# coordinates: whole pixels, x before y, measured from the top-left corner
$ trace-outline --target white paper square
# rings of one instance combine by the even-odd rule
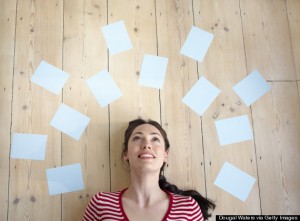
[[[242,201],[246,200],[256,180],[255,178],[249,175],[243,171],[227,162],[225,162],[222,168],[214,182],[215,185],[234,196]]]
[[[12,142],[11,157],[12,158],[24,159],[39,160],[44,160],[45,158],[46,147],[47,141],[47,135],[33,134],[18,133],[14,133]]]
[[[107,70],[103,70],[103,71],[97,74],[90,78],[86,81],[93,94],[96,98],[101,107],[104,107],[116,100],[122,96],[122,94],[120,90],[116,84]]]
[[[214,35],[201,29],[194,26],[193,26],[190,31],[186,40],[180,52],[180,53],[184,55],[200,62],[202,62],[214,37]]]
[[[251,105],[262,96],[271,89],[271,87],[256,69],[254,71],[241,81],[233,87],[233,89],[248,107]]]
[[[63,132],[64,133],[77,140],[79,140],[81,136],[88,124],[90,120],[90,118],[64,104],[61,104],[58,110],[55,115],[52,119],[50,123],[50,125]]]
[[[253,139],[253,135],[249,120],[247,115],[243,115],[237,117],[229,118],[222,120],[215,121],[216,128],[220,143],[221,146],[225,145],[244,141],[251,140]]]
[[[183,99],[182,101],[194,111],[201,116],[203,115],[203,114],[209,106],[216,98],[219,94],[220,90],[211,83],[204,77],[201,77],[186,95]]]
[[[48,169],[46,170],[47,176],[49,194],[52,195],[60,194],[70,192],[76,191],[84,189],[84,185],[81,167],[82,166],[78,163],[79,164],[75,164],[54,168]]]
[[[41,61],[34,74],[31,79],[31,81],[57,95],[60,93],[67,80],[69,76],[68,72],[63,71],[56,67],[44,61]]]
[[[167,70],[168,58],[156,56],[145,54],[144,57],[143,61],[140,75],[139,80],[139,84],[144,86],[151,87],[159,89],[162,89],[163,87],[166,71]]]
[[[124,24],[124,21],[119,21],[102,27],[102,32],[104,36],[106,44],[109,50],[109,53],[113,55],[130,49],[132,48],[132,46],[128,33]]]

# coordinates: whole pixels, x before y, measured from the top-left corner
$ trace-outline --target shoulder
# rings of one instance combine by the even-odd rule
[[[203,217],[199,204],[193,198],[189,196],[184,196],[172,193],[171,194],[173,199],[172,206],[170,213],[170,218],[172,218],[176,219],[180,218],[183,220],[204,220]]]
[[[97,220],[104,217],[110,219],[119,220],[121,219],[118,218],[123,217],[122,212],[120,208],[120,202],[119,198],[122,191],[118,191],[114,192],[100,192],[95,194],[91,199],[85,211],[84,217],[83,220]]]
[[[121,192],[122,191],[118,191],[114,192],[99,192],[94,195],[90,201],[98,204],[109,203],[114,203],[118,204],[119,203],[119,199]]]
[[[173,198],[173,203],[176,204],[181,204],[189,206],[192,205],[197,204],[197,203],[192,197],[188,196],[184,196],[172,193],[171,194]]]

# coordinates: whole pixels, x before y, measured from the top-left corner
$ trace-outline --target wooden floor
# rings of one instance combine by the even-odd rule
[[[168,179],[183,188],[195,188],[215,201],[217,206],[212,219],[218,214],[300,214],[300,29],[300,0],[292,0],[121,0],[1,0],[0,19],[0,137],[0,220],[81,220],[85,208],[92,195],[99,191],[120,190],[128,185],[128,170],[120,158],[123,134],[129,120],[139,117],[150,118],[161,122],[168,134],[171,144],[170,157],[166,174]],[[50,168],[81,162],[85,186],[85,190],[49,197],[45,169]],[[257,179],[248,199],[243,202],[212,184],[225,161],[229,162]],[[35,133],[49,135],[45,161],[10,159],[12,133]],[[214,121],[246,114],[250,118],[254,134],[254,140],[221,147],[218,141]],[[48,124],[62,102],[93,118],[79,141],[64,135]],[[202,75],[223,91],[201,118],[181,102],[182,98]],[[84,81],[90,77],[107,67],[124,96],[105,108],[100,107]],[[142,60],[145,53],[169,58],[164,88],[160,90],[138,86],[138,79]],[[32,83],[30,79],[42,59],[70,73],[70,77],[62,92],[57,96]],[[256,68],[272,86],[271,90],[248,109],[231,88]],[[190,30],[193,25],[213,33],[214,39],[203,62],[199,63],[180,54],[180,50]],[[100,27],[123,19],[134,48],[114,56],[109,55]]]

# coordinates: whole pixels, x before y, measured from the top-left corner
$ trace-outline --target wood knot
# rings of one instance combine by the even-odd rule
[[[219,115],[219,114],[220,113],[216,112],[214,113],[212,118],[215,119],[217,119]]]
[[[17,198],[13,201],[13,204],[18,204],[20,200],[21,199]]]
[[[34,203],[35,201],[36,203],[36,198],[33,196],[31,196],[30,201]]]

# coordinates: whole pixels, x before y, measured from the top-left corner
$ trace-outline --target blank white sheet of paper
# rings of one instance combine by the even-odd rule
[[[225,162],[217,177],[214,182],[215,185],[234,196],[242,201],[246,201],[247,198],[252,189],[256,179],[238,168],[227,162]]]
[[[50,125],[68,135],[73,138],[77,140],[79,140],[81,136],[88,124],[90,120],[90,118],[79,112],[64,104],[61,104],[58,110],[52,119],[50,123]]]
[[[200,62],[202,62],[214,37],[214,35],[201,29],[194,26],[193,25],[182,48],[180,52],[180,53],[184,55]]]
[[[139,79],[139,84],[143,86],[152,87],[158,89],[162,89],[163,87],[165,77],[167,68],[168,60],[168,58],[145,54],[143,59],[142,66]]]
[[[215,121],[215,125],[217,130],[217,132],[219,139],[220,145],[225,145],[229,144],[236,143],[253,139],[253,135],[249,120],[247,115],[243,115],[237,117],[229,118],[221,120]]]
[[[93,76],[86,81],[93,94],[100,105],[102,107],[104,107],[116,100],[122,96],[122,94],[120,90],[116,84],[107,70],[103,70],[103,71]]]
[[[220,90],[206,79],[206,78],[202,76],[185,96],[182,101],[194,111],[201,116],[202,116],[211,103],[216,99],[220,92]]]
[[[45,61],[41,61],[34,74],[31,79],[31,81],[57,95],[60,93],[68,78],[69,78],[69,74],[67,72],[63,71],[56,67],[50,64]]]
[[[18,133],[14,133],[12,142],[11,157],[12,158],[22,159],[39,160],[43,160],[45,159],[45,155],[47,142],[47,135],[33,134]]]
[[[79,164],[73,164],[60,167],[52,168],[46,170],[48,185],[49,196],[50,195],[55,195],[70,192],[76,191],[84,189],[84,185],[81,167],[82,166],[78,163]]]
[[[119,21],[102,27],[102,32],[104,36],[105,41],[111,55],[112,55],[128,50],[132,48],[132,45],[127,31],[125,26],[124,21]]]
[[[233,87],[233,89],[248,107],[251,105],[271,89],[271,87],[257,70],[254,70],[254,71],[241,81]]]

